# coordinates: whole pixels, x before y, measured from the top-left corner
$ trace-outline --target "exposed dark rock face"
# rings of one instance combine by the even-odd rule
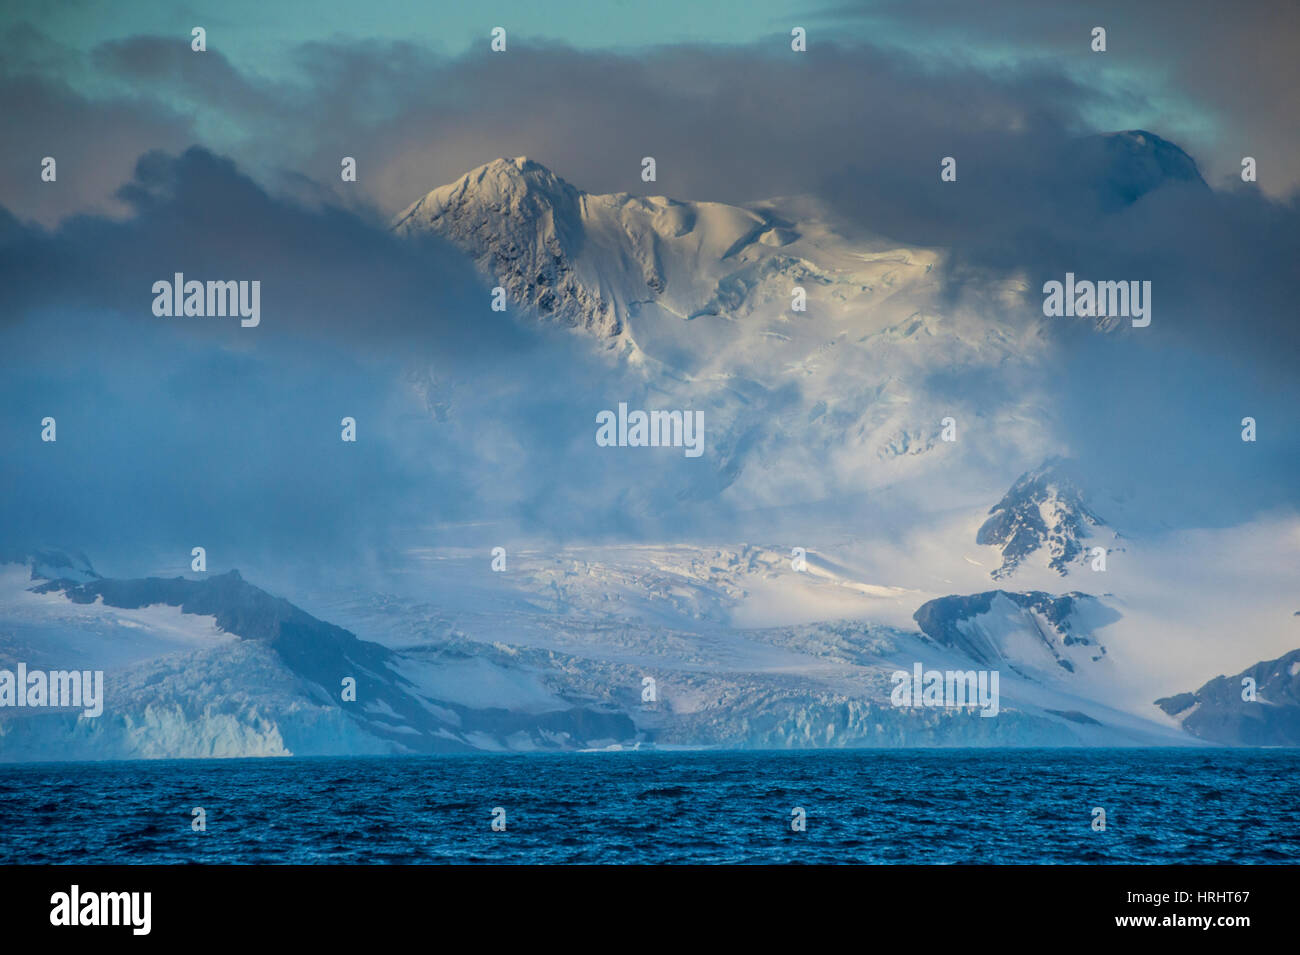
[[[1260,662],[1232,677],[1218,676],[1193,693],[1183,693],[1157,700],[1155,704],[1168,714],[1178,718],[1186,731],[1208,741],[1230,745],[1265,746],[1300,746],[1300,648],[1274,660]],[[1255,681],[1255,700],[1243,699],[1247,689],[1242,683],[1247,677]]]
[[[1044,551],[1049,568],[1065,577],[1071,564],[1086,558],[1084,540],[1090,536],[1091,529],[1104,523],[1085,504],[1081,492],[1062,472],[1058,461],[1052,459],[1039,468],[1022,475],[997,505],[990,509],[988,518],[977,533],[976,544],[1000,548],[1003,563],[990,574],[995,579],[1007,578],[1031,555],[1040,550]]]
[[[1105,622],[1118,618],[1091,596],[1076,592],[1058,596],[1039,591],[1020,593],[996,590],[967,596],[955,595],[932,600],[921,606],[913,616],[921,630],[932,640],[943,646],[962,651],[980,663],[994,665],[1004,660],[997,634],[979,625],[979,620],[992,612],[997,598],[1004,598],[1021,611],[1024,628],[1035,634],[1063,670],[1074,672],[1075,664],[1069,657],[1079,658],[1078,650],[1084,650],[1090,660],[1101,660],[1106,650],[1078,626],[1076,612],[1086,603],[1098,621]]]

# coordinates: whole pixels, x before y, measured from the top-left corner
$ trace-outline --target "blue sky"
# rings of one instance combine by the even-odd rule
[[[212,45],[222,47],[240,68],[273,76],[284,66],[280,54],[287,45],[347,37],[407,42],[425,46],[447,55],[459,55],[480,44],[486,46],[491,28],[501,26],[518,38],[547,40],[585,49],[626,49],[681,42],[732,44],[789,34],[790,26],[818,15],[816,6],[792,4],[783,0],[661,0],[652,3],[620,0],[564,5],[522,0],[475,3],[375,0],[359,3],[328,0],[310,5],[243,0],[202,3],[173,3],[166,0],[133,0],[115,4],[68,2],[53,4],[39,15],[41,22],[84,50],[105,41],[141,34],[188,33],[193,26],[205,26]]]

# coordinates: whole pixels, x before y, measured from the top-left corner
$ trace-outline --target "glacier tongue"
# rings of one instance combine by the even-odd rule
[[[1091,632],[1108,620],[1089,597],[1001,593],[933,600],[918,617],[926,634],[854,617],[762,626],[743,623],[743,604],[802,589],[809,608],[891,614],[921,595],[862,582],[851,568],[810,552],[804,572],[773,548],[748,545],[735,548],[621,548],[587,553],[581,561],[517,557],[516,595],[468,592],[446,561],[438,569],[445,595],[463,591],[466,605],[432,606],[391,594],[320,595],[331,616],[388,644],[365,641],[227,573],[207,578],[26,582],[17,567],[0,603],[0,637],[15,619],[83,619],[75,630],[27,623],[18,641],[0,639],[0,668],[28,655],[22,636],[41,632],[43,659],[65,666],[82,658],[76,642],[87,628],[117,638],[111,621],[130,619],[134,654],[101,653],[106,674],[105,713],[95,720],[64,711],[0,711],[0,760],[246,756],[670,746],[784,747],[934,745],[1112,744],[1179,741],[1176,733],[1118,710],[1090,695],[1090,675],[1066,672],[1104,657]],[[920,710],[890,705],[890,673],[917,665],[947,670],[993,667],[1002,671],[1002,703],[996,721],[960,709]],[[340,700],[340,678],[357,678],[357,702]],[[648,702],[642,694],[649,676],[658,690]]]

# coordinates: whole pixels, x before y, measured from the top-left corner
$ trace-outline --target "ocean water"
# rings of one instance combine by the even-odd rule
[[[1058,749],[627,753],[123,762],[0,766],[0,862],[11,863],[1291,863],[1300,862],[1300,750],[1062,750]],[[191,830],[193,807],[206,809],[206,832]],[[806,810],[807,831],[790,830],[794,807]],[[491,830],[493,807],[506,810],[506,831]],[[1094,806],[1106,809],[1106,831],[1092,830]]]

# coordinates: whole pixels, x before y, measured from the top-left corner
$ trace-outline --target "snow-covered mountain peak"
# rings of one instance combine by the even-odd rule
[[[1108,654],[1093,632],[1119,619],[1119,614],[1093,596],[1077,592],[1056,596],[1041,592],[1009,592],[1000,590],[966,596],[948,596],[927,602],[916,611],[914,618],[925,635],[940,645],[957,648],[987,666],[1003,665],[1014,671],[1033,675],[1037,679],[1062,679],[1062,673],[1088,675]]]
[[[465,252],[493,284],[502,286],[515,304],[535,309],[540,315],[605,335],[616,335],[623,329],[617,309],[596,284],[580,279],[575,268],[586,241],[586,195],[538,163],[523,157],[492,161],[425,195],[401,213],[392,226],[399,235],[411,237],[432,233],[441,236]]]
[[[1066,575],[1071,564],[1088,558],[1084,543],[1104,522],[1085,504],[1083,494],[1068,473],[1068,467],[1061,459],[1052,458],[1039,467],[1022,474],[1000,502],[990,509],[988,518],[978,531],[977,544],[998,547],[1002,557],[1001,565],[990,574],[995,580],[1009,577],[1032,554],[1042,550],[1048,567],[1062,576]]]
[[[673,489],[674,501],[730,494],[746,508],[844,493],[856,495],[915,477],[938,459],[942,421],[1008,420],[980,450],[990,460],[1029,460],[1020,449],[1027,443],[1041,449],[1044,437],[1023,431],[1029,415],[1003,409],[974,394],[958,397],[932,385],[951,372],[1016,381],[1013,402],[1032,408],[1038,400],[1032,375],[1048,345],[1032,309],[1019,314],[1005,301],[1006,289],[965,286],[959,301],[944,292],[942,252],[851,232],[830,208],[806,196],[767,199],[742,206],[617,193],[595,195],[570,184],[534,160],[496,159],[427,194],[398,216],[393,231],[403,237],[435,236],[457,247],[473,262],[488,288],[503,287],[510,307],[591,334],[597,347],[622,360],[662,406],[699,408],[708,420],[709,463],[685,477],[692,485]],[[809,460],[824,462],[810,473]]]
[[[500,158],[471,170],[453,182],[432,190],[401,213],[395,223],[395,228],[402,233],[434,226],[444,215],[473,210],[482,214],[520,219],[533,224],[540,220],[554,232],[557,215],[561,227],[574,224],[580,192],[543,165],[523,156],[510,159]]]
[[[512,305],[535,310],[542,317],[624,340],[626,355],[660,361],[716,343],[701,341],[711,330],[679,327],[697,318],[742,319],[756,314],[787,319],[805,306],[792,307],[795,287],[805,289],[808,312],[863,308],[934,281],[929,274],[939,257],[928,249],[898,249],[886,243],[847,243],[820,218],[806,219],[813,206],[797,200],[760,202],[748,207],[619,193],[596,195],[576,188],[539,163],[522,157],[496,160],[426,194],[397,216],[392,227],[401,236],[438,235],[468,254],[488,281],[505,288]],[[916,311],[915,307],[892,319],[893,324]],[[826,341],[819,328],[816,345]]]

